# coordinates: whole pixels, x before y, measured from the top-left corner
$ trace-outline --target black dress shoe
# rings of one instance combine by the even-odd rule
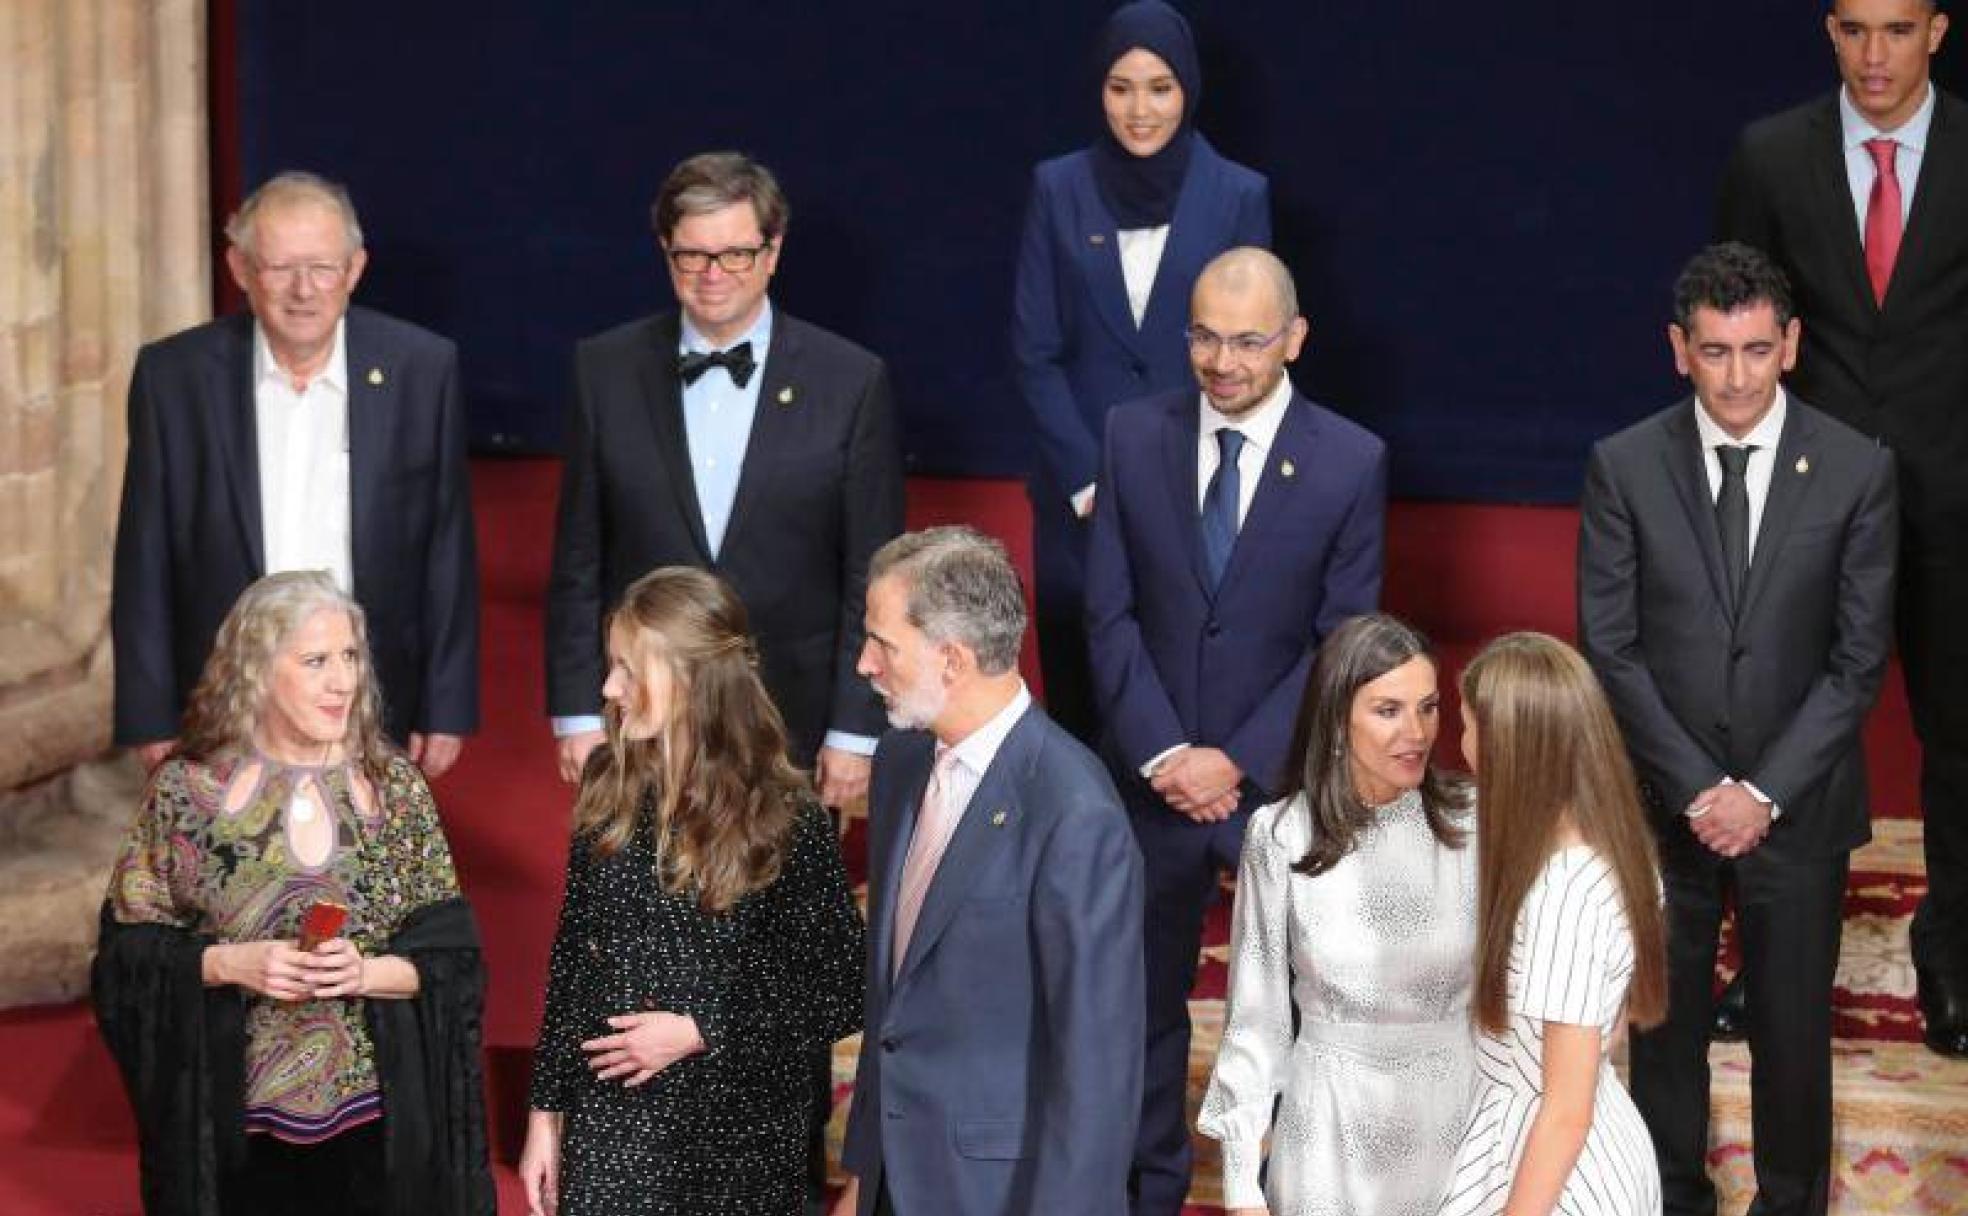
[[[1968,986],[1957,977],[1944,977],[1940,972],[1924,967],[1917,967],[1919,1004],[1924,1024],[1923,1040],[1928,1048],[1941,1055],[1954,1058],[1968,1058]]]
[[[1739,1042],[1746,1038],[1748,1018],[1743,974],[1739,971],[1730,981],[1717,999],[1714,1007],[1711,1028],[1712,1041]]]

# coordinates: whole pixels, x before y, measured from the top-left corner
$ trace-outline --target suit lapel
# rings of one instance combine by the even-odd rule
[[[1164,485],[1172,489],[1168,499],[1174,520],[1172,533],[1188,555],[1189,564],[1201,590],[1208,597],[1215,590],[1202,544],[1200,515],[1197,509],[1199,422],[1198,408],[1193,397],[1185,394],[1163,419],[1163,454],[1166,472]]]
[[[1691,398],[1671,414],[1663,426],[1665,441],[1662,456],[1666,474],[1684,510],[1699,553],[1710,580],[1711,590],[1726,619],[1732,617],[1734,610],[1725,573],[1713,500],[1707,488],[1707,475],[1699,437],[1693,418],[1693,410],[1700,407]]]
[[[1077,251],[1099,316],[1120,343],[1133,353],[1140,355],[1141,330],[1135,324],[1128,302],[1125,279],[1121,265],[1116,225],[1089,173],[1080,184],[1079,206],[1075,209],[1082,231],[1075,233]]]
[[[364,555],[377,553],[378,547],[364,541],[382,517],[380,498],[388,458],[391,420],[395,414],[398,370],[392,358],[381,349],[365,318],[351,309],[346,321],[346,367],[348,406],[348,444],[352,581],[356,589],[366,588],[371,580],[365,577]]]
[[[770,493],[770,466],[798,418],[795,412],[802,406],[799,379],[802,352],[796,323],[782,312],[774,317],[767,360],[759,372],[759,391],[731,512],[719,552],[731,552],[757,497]]]
[[[1809,160],[1811,167],[1806,185],[1810,207],[1819,214],[1815,231],[1828,233],[1840,274],[1847,280],[1847,289],[1862,298],[1875,315],[1877,311],[1869,276],[1865,266],[1862,237],[1846,167],[1842,124],[1836,94],[1815,113],[1813,137],[1818,151]]]
[[[1767,586],[1788,534],[1812,484],[1809,456],[1817,427],[1803,414],[1794,398],[1789,401],[1787,416],[1774,457],[1770,482],[1745,583],[1743,602],[1735,617],[1738,624],[1749,619],[1763,589]]]
[[[708,566],[712,563],[691,467],[681,396],[681,384],[674,368],[679,333],[679,316],[673,312],[660,318],[652,327],[653,340],[639,372],[646,411],[655,436],[657,453],[664,465],[666,485],[671,489],[679,516],[686,522],[701,562]]]
[[[886,851],[880,857],[879,898],[871,901],[871,939],[876,983],[886,986],[894,974],[893,951],[896,910],[908,848],[920,810],[934,758],[934,739],[925,733],[915,731],[907,748],[898,751],[896,763],[898,772],[891,804],[874,809],[885,816],[879,835],[886,843]]]
[[[1195,139],[1190,166],[1180,189],[1165,245],[1137,335],[1157,332],[1155,320],[1172,309],[1179,310],[1186,321],[1189,307],[1188,290],[1193,283],[1206,251],[1198,247],[1217,226],[1202,223],[1202,213],[1213,201],[1203,162],[1208,152],[1199,134]]]
[[[221,404],[216,414],[223,432],[225,474],[242,544],[248,556],[248,566],[258,578],[266,572],[257,429],[257,411],[253,375],[254,353],[254,322],[250,315],[236,318],[225,330],[225,340],[211,370],[212,400]]]
[[[926,891],[896,985],[905,984],[947,928],[975,882],[1021,827],[1023,816],[1017,795],[1037,740],[1037,711],[1035,706],[1024,713],[1007,736],[971,798]]]
[[[1249,555],[1266,551],[1261,538],[1285,513],[1299,485],[1298,469],[1309,469],[1316,444],[1317,422],[1304,398],[1293,392],[1264,463],[1250,508],[1239,529],[1221,585],[1228,588],[1256,558]]]

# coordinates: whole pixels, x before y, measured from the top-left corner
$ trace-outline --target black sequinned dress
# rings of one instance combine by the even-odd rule
[[[649,812],[633,844],[611,857],[595,858],[578,835],[570,852],[566,894],[551,955],[548,992],[530,1097],[532,1109],[563,1112],[560,1216],[795,1216],[802,1210],[811,1119],[813,1053],[861,1027],[865,936],[830,820],[819,806],[802,807],[779,879],[718,915],[706,914],[690,896],[666,894],[657,880]],[[593,1078],[579,1043],[611,1032],[606,1017],[649,1008],[692,1016],[709,1050],[674,1063],[639,1088]]]

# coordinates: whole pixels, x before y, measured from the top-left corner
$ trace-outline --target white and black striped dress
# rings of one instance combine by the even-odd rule
[[[1576,845],[1555,852],[1528,891],[1517,921],[1508,977],[1509,1026],[1502,1034],[1478,1034],[1479,1090],[1442,1209],[1443,1216],[1489,1216],[1503,1211],[1542,1092],[1542,1045],[1545,1022],[1597,1026],[1603,1037],[1592,1125],[1581,1155],[1554,1211],[1569,1216],[1642,1216],[1663,1210],[1658,1170],[1647,1128],[1609,1062],[1610,1043],[1621,1019],[1633,966],[1633,945],[1617,879],[1609,865],[1587,846]]]

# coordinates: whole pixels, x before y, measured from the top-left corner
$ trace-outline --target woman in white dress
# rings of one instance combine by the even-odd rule
[[[1609,1062],[1609,1048],[1621,1024],[1657,1025],[1666,1010],[1666,967],[1659,881],[1651,831],[1639,806],[1636,781],[1610,709],[1587,664],[1571,647],[1543,634],[1521,633],[1498,638],[1473,660],[1462,677],[1465,757],[1478,776],[1481,901],[1473,1008],[1478,1034],[1479,1089],[1442,1211],[1447,1216],[1547,1216],[1638,1216],[1662,1211],[1660,1182],[1649,1132]]]
[[[1469,787],[1438,773],[1429,761],[1440,723],[1436,664],[1420,634],[1388,615],[1347,620],[1319,648],[1299,712],[1293,754],[1302,758],[1283,799],[1256,812],[1247,829],[1234,906],[1226,1029],[1199,1118],[1199,1130],[1222,1143],[1224,1202],[1231,1216],[1433,1216],[1465,1120],[1472,1081],[1472,1043],[1467,1013],[1474,942],[1476,864],[1468,836]],[[1259,1184],[1265,1134],[1272,1138],[1268,1174]]]

